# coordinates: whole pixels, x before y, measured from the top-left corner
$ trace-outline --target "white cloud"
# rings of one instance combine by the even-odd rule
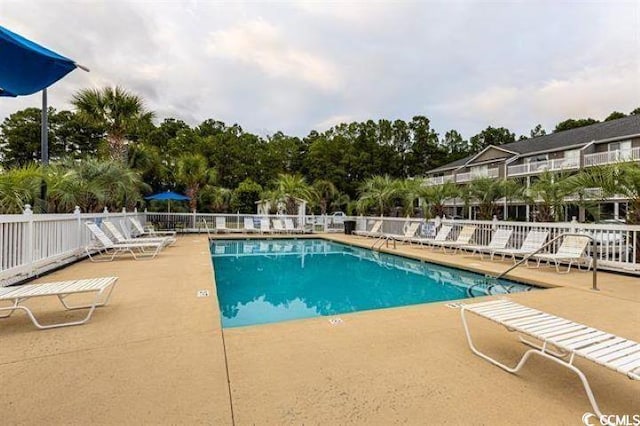
[[[226,58],[236,61],[256,66],[269,76],[286,79],[302,80],[322,90],[335,91],[341,87],[342,81],[337,68],[334,64],[318,55],[292,46],[292,40],[285,35],[280,29],[262,19],[256,19],[237,24],[230,28],[213,32],[208,40],[207,51],[211,56]]]
[[[343,114],[339,115],[333,115],[322,120],[314,125],[313,129],[320,131],[324,131],[338,124],[343,123],[349,123],[358,120],[352,115]]]
[[[75,70],[48,90],[50,105],[58,109],[68,108],[72,93],[82,88],[118,84],[145,98],[148,107],[156,111],[159,120],[171,116],[196,124],[207,117],[240,124],[245,130],[262,134],[279,131],[304,137],[312,128],[328,128],[342,121],[385,118],[409,119],[416,114],[427,115],[439,133],[454,128],[469,136],[490,125],[506,127],[523,134],[540,121],[547,128],[571,116],[602,118],[614,109],[627,112],[639,105],[640,35],[637,26],[640,5],[636,2],[579,3],[543,2],[413,2],[365,0],[284,2],[222,1],[155,2],[152,8],[147,0],[121,0],[114,2],[75,1],[72,8],[67,0],[0,1],[1,24],[91,68],[90,74]],[[40,107],[40,94],[16,99],[0,98],[0,120],[25,106]]]
[[[453,122],[464,123],[473,120],[482,124],[478,128],[466,129],[470,135],[479,131],[488,125],[503,126],[522,132],[538,123],[542,123],[550,129],[558,122],[568,118],[584,118],[589,117],[601,120],[615,110],[627,113],[640,105],[640,82],[638,62],[629,61],[619,63],[587,68],[569,73],[567,77],[550,78],[535,84],[500,86],[493,86],[462,98],[432,106],[432,110],[450,117]]]

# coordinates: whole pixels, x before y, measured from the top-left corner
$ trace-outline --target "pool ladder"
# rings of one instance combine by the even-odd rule
[[[485,280],[481,282],[477,282],[466,289],[468,297],[477,297],[473,293],[473,289],[479,286],[486,287],[485,294],[481,294],[480,296],[486,296],[498,294],[503,294],[501,293],[492,293],[492,289],[500,287],[504,289],[505,294],[510,294],[512,290],[517,284],[514,284],[507,286],[499,282],[493,277],[489,276],[485,276]],[[525,291],[531,291],[532,287],[527,287]]]
[[[377,250],[379,251],[386,242],[386,247],[389,248],[389,241],[393,241],[393,248],[395,249],[397,248],[396,244],[396,240],[391,236],[387,235],[381,235],[373,244],[371,247],[372,250]]]

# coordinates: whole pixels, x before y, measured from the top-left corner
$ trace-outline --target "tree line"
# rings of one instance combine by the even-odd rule
[[[49,211],[68,211],[74,204],[89,212],[104,207],[140,206],[144,195],[165,190],[185,192],[192,200],[188,208],[206,212],[238,211],[253,214],[257,199],[265,198],[284,203],[284,209],[291,209],[291,197],[305,198],[315,212],[376,210],[376,205],[366,201],[367,188],[375,179],[402,182],[408,188],[429,170],[474,153],[489,145],[502,145],[516,140],[515,134],[506,128],[490,126],[467,140],[454,129],[440,137],[426,116],[415,116],[410,121],[384,119],[339,124],[323,132],[313,130],[305,137],[292,136],[279,132],[264,137],[246,131],[239,125],[208,119],[194,127],[176,118],[167,118],[155,125],[153,112],[146,109],[142,98],[119,87],[80,90],[72,99],[73,111],[49,110],[50,167],[39,167],[41,111],[35,107],[14,112],[0,124],[0,210],[11,213],[19,211],[19,204],[28,202]],[[566,120],[556,125],[554,132],[595,123],[594,118]],[[538,124],[522,139],[539,136],[547,132]],[[38,200],[42,180],[47,183],[48,192],[45,200]],[[402,197],[393,196],[395,205],[403,206]],[[615,111],[606,120],[618,118],[625,115]],[[639,107],[629,114],[640,114]],[[152,204],[152,210],[164,207]]]

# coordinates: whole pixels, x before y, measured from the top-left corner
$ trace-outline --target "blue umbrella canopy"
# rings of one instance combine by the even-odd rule
[[[177,201],[187,201],[191,198],[182,194],[176,193],[172,191],[167,191],[159,193],[149,196],[145,197],[146,200],[156,200],[160,201],[164,200]]]
[[[32,94],[42,90],[56,82],[77,67],[85,68],[77,64],[72,60],[56,53],[0,26],[0,96],[9,96],[13,97]]]

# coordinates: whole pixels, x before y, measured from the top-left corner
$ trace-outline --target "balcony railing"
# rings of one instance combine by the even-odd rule
[[[455,179],[456,183],[460,183],[467,182],[477,179],[482,178],[488,178],[486,177],[492,178],[499,177],[499,168],[493,168],[483,172],[471,172],[457,173]]]
[[[430,177],[426,179],[426,184],[430,186],[439,185],[441,185],[447,182],[453,181],[454,177],[453,175],[446,175],[448,176],[444,176]]]
[[[534,162],[518,165],[508,167],[508,176],[513,176],[531,174],[541,173],[545,171],[557,171],[579,168],[579,160],[576,158],[561,158],[563,159],[558,159]]]
[[[640,161],[640,147],[627,150],[618,150],[598,153],[590,154],[586,154],[584,157],[584,163],[586,167],[591,166],[610,164],[619,162],[634,161]]]

